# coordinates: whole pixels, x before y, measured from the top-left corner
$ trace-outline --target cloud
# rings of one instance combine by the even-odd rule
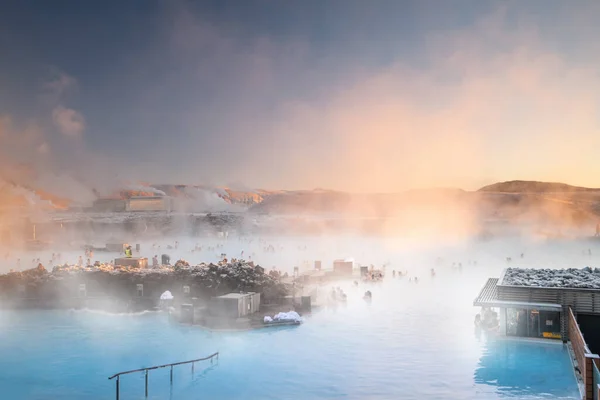
[[[216,14],[194,10],[194,4],[167,2],[157,40],[130,54],[118,78],[107,75],[105,97],[128,85],[125,104],[115,99],[114,116],[101,106],[89,115],[74,101],[80,84],[72,77],[56,69],[43,89],[48,94],[45,114],[26,127],[11,128],[15,131],[30,131],[30,143],[36,157],[54,156],[76,171],[84,164],[89,174],[106,175],[104,184],[123,178],[153,182],[215,183],[244,182],[244,186],[278,189],[309,189],[317,187],[355,191],[396,191],[412,187],[453,186],[472,188],[498,180],[521,179],[560,180],[575,184],[596,186],[594,173],[600,140],[598,121],[600,78],[596,72],[598,60],[597,42],[589,39],[599,32],[593,20],[594,12],[568,9],[529,15],[522,2],[511,2],[471,21],[461,15],[460,25],[426,9],[439,24],[428,26],[417,17],[411,30],[384,25],[370,30],[356,18],[350,38],[344,23],[313,30],[305,15],[295,15],[288,31],[286,19],[256,28],[251,16],[240,18],[239,12]],[[110,131],[122,135],[127,158],[101,140],[94,142],[84,134],[93,119],[95,132]],[[581,34],[579,19],[590,18]],[[564,24],[548,26],[559,15]],[[104,171],[110,165],[116,171],[111,176]],[[568,43],[566,52],[556,38]],[[85,152],[85,145],[94,146],[94,152]],[[31,137],[36,128],[45,134]],[[373,54],[386,54],[379,60]],[[373,13],[372,22],[381,14]]]
[[[81,137],[86,127],[85,119],[81,112],[65,105],[67,101],[77,90],[79,86],[78,80],[55,67],[54,67],[50,69],[50,76],[42,86],[41,91],[41,99],[43,104],[50,108],[50,112],[53,125],[61,135],[71,138]]]
[[[326,187],[364,191],[393,191],[412,187],[456,185],[474,189],[477,178],[504,180],[514,178],[557,180],[592,185],[600,140],[598,112],[600,105],[600,78],[595,65],[568,58],[543,42],[535,23],[524,16],[516,29],[509,21],[506,10],[501,8],[465,29],[429,35],[426,56],[428,68],[416,68],[400,59],[383,68],[369,69],[347,81],[344,89],[324,93],[315,101],[288,101],[278,114],[272,129],[272,144],[266,149],[257,151],[257,159],[275,148],[279,152],[277,174],[297,177],[296,184],[313,188],[317,182]]]
[[[57,137],[56,130],[61,136],[72,137],[80,137],[85,129],[85,120],[80,113],[61,104],[76,83],[75,79],[61,72],[41,87],[43,108],[39,113],[32,112],[20,118],[5,114],[0,114],[0,180],[8,180],[17,184],[39,188],[48,175],[56,174],[69,183],[73,182],[67,175],[77,172],[82,173],[81,168],[77,170],[73,169],[71,159],[77,160],[80,151],[80,147],[76,141],[71,145],[60,141]]]
[[[47,142],[42,142],[37,148],[38,153],[43,154],[48,154],[50,150],[50,148]]]
[[[42,89],[43,89],[42,95],[50,102],[55,103],[62,101],[68,94],[76,89],[78,85],[77,79],[63,72],[56,68],[52,68],[51,73],[52,77],[45,82]]]
[[[48,145],[45,141],[44,136],[44,131],[40,124],[33,120],[28,120],[22,123],[18,123],[9,115],[0,115],[0,168],[5,169],[7,165],[11,165],[19,163],[28,162],[34,164],[37,162],[44,161],[43,155],[49,150]]]
[[[233,211],[239,211],[243,210],[243,207],[230,204],[223,199],[230,197],[229,194],[224,190],[220,188],[185,187],[183,190],[187,197],[188,198],[179,198],[176,202],[176,208],[181,211],[188,212],[210,212]]]
[[[82,114],[75,110],[59,105],[52,110],[52,118],[55,125],[62,134],[68,137],[80,137],[83,133],[85,129],[85,120]]]

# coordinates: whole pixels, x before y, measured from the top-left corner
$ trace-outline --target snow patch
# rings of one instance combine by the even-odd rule
[[[170,291],[165,291],[165,292],[161,294],[160,299],[161,300],[173,300],[174,297]]]

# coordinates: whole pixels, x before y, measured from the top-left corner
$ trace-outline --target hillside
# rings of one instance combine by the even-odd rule
[[[0,210],[12,210],[16,209],[21,210],[43,210],[47,211],[56,210],[66,210],[71,204],[71,200],[54,193],[51,193],[41,189],[35,189],[24,186],[20,186],[10,182],[0,182]]]
[[[571,224],[594,223],[600,218],[600,191],[594,189],[582,188],[561,184],[522,181],[491,185],[474,192],[470,192],[457,189],[435,189],[417,190],[388,194],[354,194],[326,191],[306,191],[278,193],[251,207],[250,212],[259,214],[282,215],[300,215],[349,216],[353,218],[398,218],[419,223],[430,223],[435,220],[466,220],[474,218],[481,221],[496,220],[543,224]],[[525,192],[513,192],[519,188]]]
[[[434,208],[442,205],[455,206],[466,200],[469,194],[459,189],[428,189],[424,190],[413,190],[401,193],[378,193],[356,194],[341,192],[320,190],[306,191],[295,191],[283,192],[270,195],[261,202],[251,207],[249,212],[265,214],[310,214],[349,215],[368,217],[382,217],[393,216],[407,207],[427,207]]]
[[[0,209],[25,211],[38,210],[67,210],[71,205],[83,204],[79,199],[68,198],[80,193],[82,187],[96,198],[128,198],[134,196],[170,196],[176,199],[176,210],[187,212],[249,211],[253,214],[347,216],[366,218],[383,218],[441,212],[436,218],[444,218],[444,213],[468,213],[484,219],[498,219],[519,220],[528,219],[591,220],[600,214],[600,189],[580,187],[554,182],[520,181],[499,182],[481,188],[473,192],[450,188],[417,189],[398,193],[374,193],[358,194],[320,189],[293,191],[243,190],[205,185],[187,185],[136,183],[123,183],[114,189],[101,193],[90,187],[73,185],[54,180],[52,185],[47,184],[36,189],[32,184],[21,185],[5,180],[0,186]]]
[[[511,193],[562,193],[585,192],[600,192],[600,189],[574,186],[562,183],[531,181],[526,181],[516,180],[514,181],[509,181],[496,183],[482,187],[477,191],[482,192]]]

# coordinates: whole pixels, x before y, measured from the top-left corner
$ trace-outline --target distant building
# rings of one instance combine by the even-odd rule
[[[168,196],[143,196],[139,197],[132,197],[126,201],[126,211],[171,211],[173,207],[173,199]]]
[[[333,263],[333,268],[334,272],[336,275],[345,276],[352,276],[353,272],[353,262],[351,261],[339,260],[335,260]]]
[[[127,201],[123,199],[104,198],[102,199],[98,199],[94,202],[92,207],[93,211],[98,212],[122,212],[126,211],[126,207]]]

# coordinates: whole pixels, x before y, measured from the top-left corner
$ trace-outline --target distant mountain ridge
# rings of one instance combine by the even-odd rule
[[[562,203],[580,201],[597,204],[594,208],[600,209],[600,198],[596,200],[596,194],[600,194],[600,189],[575,186],[562,183],[533,181],[514,180],[491,184],[474,191],[467,191],[457,188],[443,188],[415,189],[394,193],[352,193],[325,189],[305,190],[288,190],[236,189],[215,186],[137,183],[124,184],[109,194],[102,194],[90,187],[89,191],[97,198],[129,198],[135,196],[170,196],[188,203],[197,208],[219,211],[227,211],[229,206],[234,206],[236,211],[249,210],[255,213],[275,213],[290,214],[351,212],[363,215],[382,216],[393,214],[397,210],[409,206],[430,206],[456,204],[460,206],[485,203],[493,208],[504,207],[508,204],[524,206],[526,198],[528,207],[541,201],[537,196],[546,195],[544,201],[561,199]],[[21,185],[11,180],[0,181],[0,205],[4,209],[17,207],[21,209],[42,207],[43,209],[64,210],[79,204],[75,199],[71,199],[57,187],[53,190],[46,187],[37,189],[33,184]],[[522,195],[520,200],[509,195]],[[505,197],[494,197],[503,193]]]
[[[479,189],[478,192],[516,193],[561,193],[584,192],[589,192],[600,191],[600,188],[593,188],[574,186],[562,183],[552,182],[528,181],[515,180],[511,181],[500,182],[485,186]]]

